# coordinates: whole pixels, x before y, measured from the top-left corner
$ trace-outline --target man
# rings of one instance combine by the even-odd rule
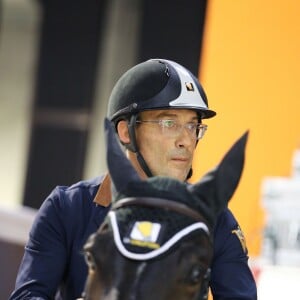
[[[190,177],[193,154],[198,141],[205,134],[206,127],[201,120],[215,116],[215,112],[209,109],[206,96],[196,77],[183,67],[175,62],[159,59],[154,59],[139,64],[125,73],[116,84],[109,99],[108,117],[114,123],[121,142],[127,150],[128,157],[142,178],[163,174],[184,181]],[[10,299],[52,299],[58,290],[57,299],[79,299],[84,286],[87,270],[81,251],[87,237],[97,229],[108,212],[111,198],[109,174],[92,180],[80,182],[68,187],[57,187],[43,203],[32,227],[29,240],[27,244],[16,282],[16,287]],[[247,250],[239,237],[241,232],[231,212],[227,209],[220,216],[214,232],[214,256],[210,286],[215,299],[256,299],[256,286],[247,262]]]

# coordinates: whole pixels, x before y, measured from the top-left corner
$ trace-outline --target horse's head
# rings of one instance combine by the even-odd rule
[[[212,231],[218,215],[226,207],[238,184],[242,172],[244,161],[244,151],[247,138],[247,133],[242,136],[225,156],[218,167],[209,172],[196,184],[190,185],[168,177],[153,177],[146,180],[141,179],[121,149],[111,124],[106,120],[107,154],[107,163],[113,184],[113,201],[112,208],[105,221],[96,233],[90,237],[84,248],[89,269],[85,292],[85,299],[120,300],[188,300],[204,298],[209,274],[209,268],[212,257]]]

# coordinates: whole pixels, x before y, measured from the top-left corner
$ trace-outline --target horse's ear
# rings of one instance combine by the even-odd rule
[[[125,190],[129,182],[136,181],[140,181],[140,178],[136,171],[129,160],[127,158],[121,147],[119,142],[112,122],[105,118],[105,127],[107,150],[106,157],[107,161],[107,165],[112,181],[117,192],[121,192]]]
[[[236,142],[227,153],[217,167],[208,173],[197,183],[189,187],[190,191],[199,198],[200,201],[204,201],[207,206],[211,208],[215,217],[225,208],[232,197],[237,187],[243,170],[245,157],[245,149],[248,136],[248,130]]]

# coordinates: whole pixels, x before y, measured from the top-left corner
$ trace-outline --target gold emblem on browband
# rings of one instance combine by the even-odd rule
[[[159,248],[160,246],[157,242],[158,236],[160,232],[161,226],[159,223],[154,223],[147,221],[138,221],[140,222],[135,222],[135,223],[131,232],[130,235],[129,244],[142,247],[146,247],[154,249]]]

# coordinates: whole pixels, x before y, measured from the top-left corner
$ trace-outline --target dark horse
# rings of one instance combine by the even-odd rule
[[[107,154],[107,163],[113,184],[113,202],[112,207],[105,221],[96,233],[91,236],[84,247],[86,259],[89,269],[83,299],[96,300],[178,300],[206,299],[212,255],[212,231],[218,214],[225,209],[237,186],[241,175],[244,163],[244,151],[248,133],[242,136],[225,156],[217,168],[208,173],[196,184],[190,185],[171,178],[157,176],[142,181],[124,154],[118,142],[111,124],[106,120]]]

